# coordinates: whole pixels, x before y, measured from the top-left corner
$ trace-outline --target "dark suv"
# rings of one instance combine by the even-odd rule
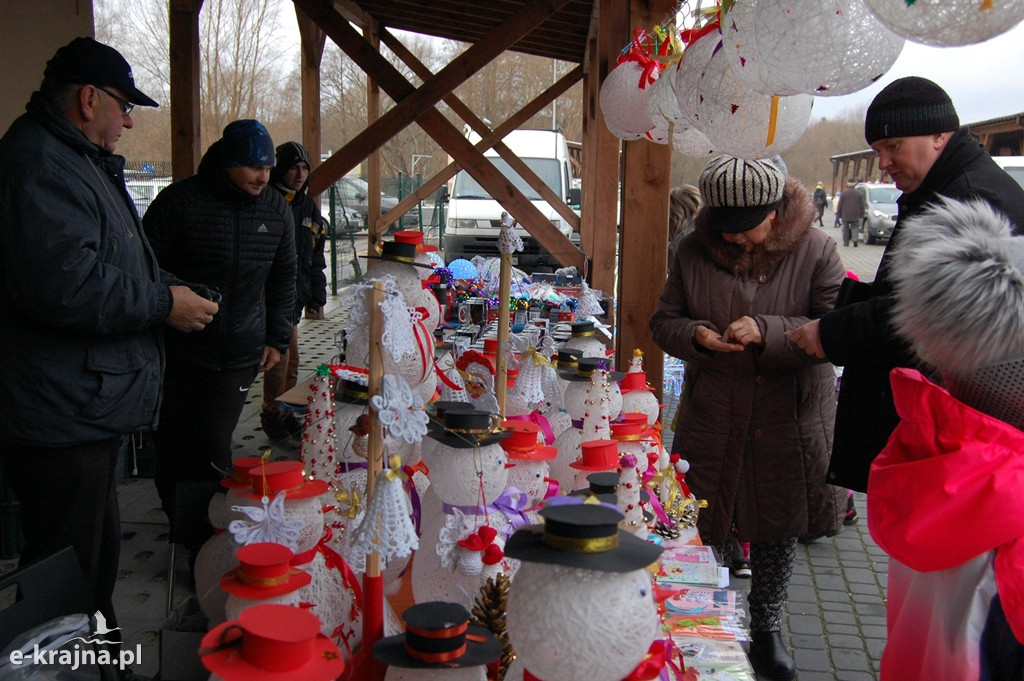
[[[367,182],[357,177],[344,176],[335,183],[338,200],[351,212],[355,212],[360,216],[361,224],[365,227],[369,225],[368,214],[368,203],[367,199],[369,190]],[[396,197],[381,193],[381,216],[396,207],[399,201]],[[418,224],[418,212],[414,209],[404,215],[401,220],[402,228],[416,228]],[[399,229],[397,220],[388,230]]]
[[[897,201],[903,192],[893,184],[859,183],[856,188],[864,198],[865,213],[862,223],[862,240],[869,244],[888,241],[894,228],[898,212]]]

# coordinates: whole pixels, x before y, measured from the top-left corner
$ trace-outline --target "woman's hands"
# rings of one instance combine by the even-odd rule
[[[698,325],[695,330],[694,341],[699,345],[709,350],[720,352],[734,352],[744,350],[748,344],[763,345],[764,341],[759,327],[754,319],[748,316],[744,316],[732,322],[721,335],[704,325]]]

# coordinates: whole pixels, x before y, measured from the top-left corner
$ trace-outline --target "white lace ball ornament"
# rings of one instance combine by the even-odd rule
[[[660,633],[650,575],[643,569],[622,573],[605,572],[538,563],[523,562],[509,591],[506,620],[511,643],[524,667],[539,678],[563,681],[619,681],[628,675],[644,658],[651,644]]]
[[[211,627],[225,621],[225,606],[228,594],[220,588],[220,581],[225,573],[240,566],[235,553],[239,546],[228,531],[212,536],[202,547],[196,557],[194,569],[197,599],[201,610],[210,622]]]
[[[699,94],[697,90],[701,78],[716,48],[720,44],[721,37],[718,32],[712,32],[705,35],[687,47],[673,75],[675,79],[674,89],[677,97],[678,109],[687,122],[698,129],[702,129],[702,123],[698,119],[697,105],[699,104]]]
[[[654,424],[659,420],[660,414],[660,405],[657,398],[654,393],[648,390],[632,390],[622,395],[622,402],[621,413],[639,412],[645,414],[648,424]]]
[[[716,150],[742,158],[764,158],[783,152],[798,140],[805,130],[810,117],[813,97],[806,95],[779,97],[766,96],[753,91],[735,77],[724,52],[720,51],[709,62],[699,84],[700,101],[696,109],[702,130]]]
[[[667,123],[672,123],[676,125],[688,125],[688,121],[681,111],[679,105],[675,90],[675,68],[665,73],[664,77],[660,77],[652,84],[648,86],[649,92],[647,102],[647,110],[651,119],[657,123],[660,116]]]
[[[642,135],[655,126],[648,114],[646,101],[648,94],[646,87],[640,87],[645,68],[635,61],[624,61],[610,71],[601,86],[599,99],[606,125],[612,133],[624,139],[632,138],[623,136]],[[652,73],[656,77],[657,71]]]
[[[988,3],[981,0],[918,0],[910,4],[905,0],[866,0],[867,6],[891,31],[912,41],[940,47],[957,46],[979,43],[1006,32],[1024,19],[1024,0],[1004,0]]]
[[[905,40],[888,29],[865,7],[863,0],[758,0],[753,25],[757,47],[762,56],[764,65],[783,83],[803,93],[824,96],[836,96],[852,93],[873,83],[888,71],[902,50]]]
[[[758,34],[755,28],[757,2],[740,2],[732,5],[724,19],[722,29],[722,39],[723,47],[735,76],[746,85],[761,94],[783,96],[797,94],[799,90],[787,85],[777,77],[765,63],[765,59],[758,47]]]
[[[709,158],[716,155],[716,151],[705,134],[698,129],[693,127],[685,127],[674,132],[672,142],[675,149],[684,155],[696,158]]]
[[[348,644],[354,648],[362,641],[361,613],[357,608],[354,601],[354,592],[345,582],[341,572],[336,568],[327,566],[324,554],[318,551],[310,562],[297,566],[311,574],[311,583],[299,589],[297,593],[300,601],[314,604],[310,611],[321,620],[321,634],[331,638],[336,638],[334,632],[339,629],[348,637]]]
[[[581,451],[582,435],[580,429],[571,426],[558,435],[554,443],[558,453],[555,459],[549,462],[550,472],[549,476],[558,481],[560,488],[563,492],[572,491],[577,471],[569,465],[579,458]]]

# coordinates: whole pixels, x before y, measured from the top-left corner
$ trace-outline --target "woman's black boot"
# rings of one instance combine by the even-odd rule
[[[773,681],[789,681],[796,677],[796,669],[794,659],[786,647],[779,631],[762,632],[758,631],[752,631],[749,658],[752,665],[757,674]]]

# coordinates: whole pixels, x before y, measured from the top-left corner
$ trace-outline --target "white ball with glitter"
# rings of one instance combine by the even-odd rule
[[[979,43],[1006,32],[1024,20],[1024,0],[1002,0],[998,2],[985,2],[981,0],[918,0],[911,2],[904,0],[866,0],[867,6],[889,29],[911,41],[939,47],[950,47]]]

